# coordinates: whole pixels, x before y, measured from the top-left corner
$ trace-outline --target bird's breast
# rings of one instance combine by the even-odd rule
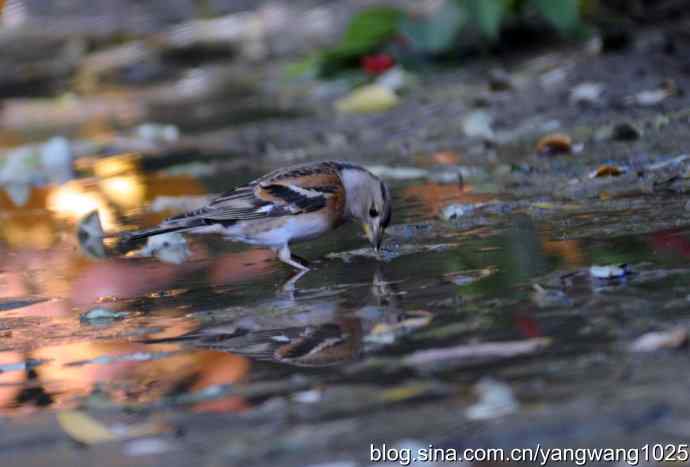
[[[266,246],[278,247],[287,243],[292,243],[316,238],[335,227],[331,219],[320,212],[305,214],[240,222],[225,229],[225,235],[233,239],[247,243]]]

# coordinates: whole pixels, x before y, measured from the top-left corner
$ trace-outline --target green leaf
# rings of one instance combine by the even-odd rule
[[[530,0],[531,5],[549,22],[560,32],[571,34],[577,32],[580,28],[579,0]]]
[[[479,29],[484,36],[492,40],[497,39],[499,34],[502,21],[508,11],[509,3],[505,0],[460,0],[465,6],[471,16],[472,21],[476,22]],[[556,3],[560,0],[554,0]]]
[[[466,22],[467,18],[456,2],[448,1],[440,8],[431,17],[422,19],[416,19],[408,17],[402,20],[400,27],[400,32],[410,41],[412,48],[420,52],[427,53],[438,53],[446,51],[452,47],[459,32]]]
[[[288,63],[284,68],[285,75],[289,78],[312,78],[317,75],[320,64],[319,57],[311,55],[299,61]]]
[[[385,43],[390,38],[397,33],[400,22],[404,15],[401,10],[389,7],[372,7],[363,10],[353,16],[340,42],[334,47],[323,52],[319,58],[321,75],[327,75],[346,67],[355,64],[360,57],[374,51]]]

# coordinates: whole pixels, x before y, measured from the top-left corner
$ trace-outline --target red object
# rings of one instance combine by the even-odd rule
[[[513,318],[514,323],[519,332],[526,337],[531,338],[540,337],[544,335],[537,321],[533,318],[529,316],[522,314],[515,314]]]
[[[390,55],[382,53],[363,56],[361,60],[361,65],[365,72],[371,75],[377,75],[382,73],[391,68],[395,65],[395,61]]]

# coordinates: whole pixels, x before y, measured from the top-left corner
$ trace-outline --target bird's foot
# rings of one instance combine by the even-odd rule
[[[308,269],[298,271],[282,285],[280,289],[281,293],[287,293],[291,299],[294,299],[294,293],[296,289],[296,285],[297,281],[307,273],[310,270]]]

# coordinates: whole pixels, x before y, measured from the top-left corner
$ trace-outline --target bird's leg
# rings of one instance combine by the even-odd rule
[[[292,254],[291,255],[291,259],[296,262],[302,265],[305,270],[310,270],[311,266],[310,262],[302,257]]]
[[[278,251],[278,258],[283,262],[301,271],[308,271],[310,268],[305,264],[301,264],[307,262],[298,257],[292,255],[290,251],[289,246],[285,243]]]
[[[291,266],[298,270],[281,288],[282,292],[290,294],[292,299],[295,299],[292,295],[294,292],[296,282],[305,274],[310,270],[306,261],[291,254],[289,247],[286,243],[277,250],[278,257],[280,261]]]
[[[289,279],[282,285],[280,291],[287,294],[289,299],[293,300],[295,299],[294,294],[296,287],[295,287],[298,280],[308,272],[308,270],[299,270]]]

